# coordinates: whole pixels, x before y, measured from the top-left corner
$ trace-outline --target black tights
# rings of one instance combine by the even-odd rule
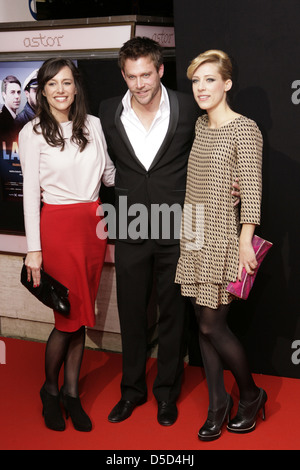
[[[226,399],[226,393],[223,375],[224,366],[227,366],[234,376],[239,388],[241,402],[250,402],[256,399],[258,394],[258,389],[253,380],[245,353],[241,344],[234,334],[232,333],[227,324],[227,317],[230,305],[222,305],[217,309],[213,309],[196,304],[194,298],[192,300],[199,328],[199,341],[209,392],[209,405],[210,409],[215,410],[223,406]]]
[[[60,331],[54,328],[49,337],[47,344],[45,358],[45,370],[46,378],[45,387],[48,392],[53,395],[58,395],[59,391],[58,386],[59,373],[64,362],[64,393],[74,397],[78,397],[78,384],[80,371],[85,343],[85,328],[83,325],[79,330],[70,333]]]

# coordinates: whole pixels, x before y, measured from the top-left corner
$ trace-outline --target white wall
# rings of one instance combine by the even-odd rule
[[[0,22],[8,22],[29,21],[33,21],[36,19],[34,15],[36,12],[36,4],[35,0],[0,0]]]
[[[20,273],[23,262],[22,255],[7,254],[3,253],[0,257],[0,335],[18,337],[42,341],[46,341],[53,327],[53,311],[42,304],[24,288],[20,282]],[[87,346],[114,351],[121,351],[121,341],[116,297],[115,274],[115,269],[114,264],[106,263],[103,269],[99,290],[96,302],[96,326],[92,329],[88,329],[87,334]]]
[[[47,341],[48,337],[54,326],[53,312],[30,294],[20,282],[20,274],[23,262],[23,254],[0,253],[0,336],[7,336],[40,341]],[[94,328],[87,329],[86,347],[121,352],[121,339],[116,294],[115,265],[110,262],[105,262],[103,269],[96,304],[96,324]],[[148,315],[149,325],[149,340],[151,344],[157,336],[156,326],[158,314],[154,294],[150,303]]]

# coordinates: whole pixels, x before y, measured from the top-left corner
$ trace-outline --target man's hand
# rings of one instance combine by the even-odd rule
[[[234,201],[234,206],[238,205],[240,202],[240,190],[239,181],[237,177],[235,181],[232,185],[233,189],[231,194],[237,198],[235,202]]]

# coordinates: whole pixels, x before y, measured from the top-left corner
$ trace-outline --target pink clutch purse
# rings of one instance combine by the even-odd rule
[[[256,235],[254,235],[252,243],[255,252],[258,265],[253,275],[249,275],[243,267],[241,282],[238,280],[234,282],[229,283],[226,290],[230,293],[239,298],[243,299],[247,299],[249,295],[251,289],[253,285],[259,268],[268,251],[272,247],[272,243],[261,238]]]

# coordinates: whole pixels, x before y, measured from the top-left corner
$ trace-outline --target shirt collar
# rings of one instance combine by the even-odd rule
[[[161,84],[161,90],[162,90],[160,103],[159,108],[162,112],[165,108],[169,110],[169,100],[168,93],[164,85]],[[125,94],[122,100],[124,111],[126,113],[132,112],[131,100],[132,96],[132,95],[129,89]]]

